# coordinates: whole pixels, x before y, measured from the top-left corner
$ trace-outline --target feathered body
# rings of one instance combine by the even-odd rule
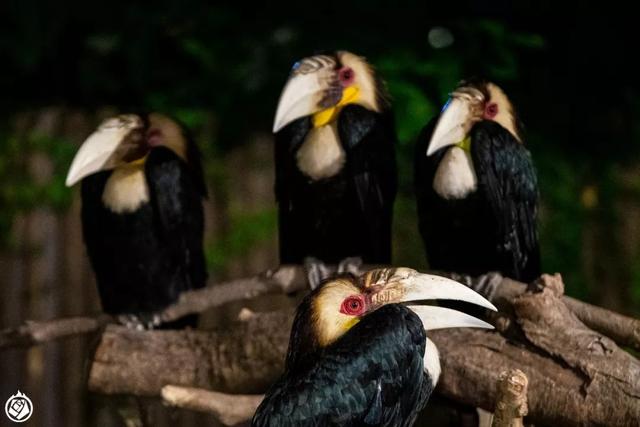
[[[491,271],[497,271],[509,277],[527,282],[536,279],[541,273],[537,228],[538,198],[537,178],[530,155],[514,129],[507,129],[499,121],[483,118],[472,123],[463,141],[453,146],[443,146],[429,156],[425,155],[433,136],[438,119],[433,120],[422,132],[416,145],[415,184],[420,230],[425,246],[430,267],[437,270],[450,271],[472,275],[479,275]]]
[[[312,107],[308,113],[290,121],[276,133],[275,150],[276,181],[275,190],[279,211],[280,258],[282,263],[300,263],[309,256],[334,264],[347,257],[359,256],[369,263],[391,263],[391,228],[393,204],[396,192],[395,133],[392,115],[381,83],[362,59],[351,54],[342,52],[333,57],[324,56],[308,58],[296,65],[292,79],[299,76],[305,78],[316,72],[331,73],[324,81],[342,76],[342,71],[347,70],[355,75],[355,82],[343,89],[347,93],[356,93],[346,102],[347,95],[342,94],[339,83],[331,83],[321,102],[328,108],[318,113]]]
[[[311,129],[311,119],[307,117],[299,119],[276,135],[276,195],[279,206],[279,230],[281,263],[299,263],[307,256],[312,256],[332,264],[351,256],[361,256],[365,262],[382,264],[391,262],[391,233],[392,211],[396,190],[396,172],[394,148],[395,138],[393,122],[389,113],[382,114],[370,111],[360,106],[353,105],[343,108],[337,120],[337,139],[345,155],[344,165],[334,175],[316,180],[309,177],[298,167],[296,154],[303,145]]]
[[[130,314],[143,317],[161,310],[177,300],[181,292],[204,287],[207,276],[203,248],[203,199],[206,195],[198,150],[194,142],[185,133],[185,129],[172,123],[167,129],[153,128],[142,139],[146,142],[176,137],[170,133],[179,129],[181,141],[178,153],[170,148],[171,144],[145,146],[144,157],[118,166],[114,169],[98,171],[83,178],[81,183],[83,233],[87,250],[95,275],[104,312],[115,315]],[[194,317],[184,322],[177,322],[170,326],[193,325]]]

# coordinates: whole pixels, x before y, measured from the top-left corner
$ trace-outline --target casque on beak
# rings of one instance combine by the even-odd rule
[[[431,138],[427,152],[427,157],[444,147],[454,145],[462,141],[471,129],[475,122],[481,119],[482,115],[482,106],[485,97],[481,91],[472,87],[461,87],[452,93],[448,101],[443,108]]]
[[[343,89],[338,79],[335,61],[328,56],[317,56],[304,59],[295,65],[280,97],[272,132],[277,132],[285,126],[295,120],[305,116],[311,115],[339,104],[343,97]]]
[[[86,139],[74,157],[66,179],[66,185],[70,187],[87,176],[103,170],[112,169],[122,164],[144,157],[146,150],[142,141],[144,137],[145,124],[138,115],[122,115],[107,120],[101,124],[97,130]]]
[[[467,287],[453,280],[444,277],[419,273],[409,268],[375,270],[369,273],[365,279],[366,287],[369,291],[370,304],[374,309],[386,304],[435,299],[440,299],[464,301],[492,310],[498,311],[494,305],[479,294]],[[426,330],[459,327],[472,327],[493,329],[493,326],[477,318],[455,310],[436,306],[424,306],[408,305],[412,310],[420,317]]]

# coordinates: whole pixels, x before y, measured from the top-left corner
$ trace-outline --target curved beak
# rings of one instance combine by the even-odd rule
[[[409,305],[408,307],[420,317],[425,330],[431,330],[460,327],[468,327],[488,329],[495,329],[492,325],[484,321],[462,312],[444,307],[434,306],[427,306]]]
[[[305,59],[295,65],[290,77],[285,86],[280,97],[273,126],[274,134],[293,121],[336,105],[342,98],[342,88],[339,83],[335,69],[335,61],[325,56],[318,56]]]
[[[432,135],[427,151],[427,157],[444,147],[454,145],[462,141],[471,129],[478,116],[478,106],[484,101],[484,95],[478,90],[474,88],[460,88],[453,93],[443,108]]]
[[[367,288],[371,289],[371,303],[375,306],[380,306],[384,304],[436,299],[457,300],[475,304],[493,311],[497,311],[496,307],[482,296],[466,286],[445,277],[419,273],[409,268],[398,268],[377,270],[367,273]],[[409,306],[422,320],[426,330],[456,327],[465,327],[494,328],[490,324],[458,311],[436,306]]]
[[[66,185],[71,186],[86,177],[99,171],[111,169],[134,158],[140,150],[140,142],[143,137],[144,122],[138,115],[122,115],[104,121],[95,132],[90,135],[83,143],[74,158],[66,178]]]

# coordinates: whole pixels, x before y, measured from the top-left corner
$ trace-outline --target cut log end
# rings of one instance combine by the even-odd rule
[[[528,379],[524,372],[518,369],[513,369],[502,372],[498,381],[498,392],[492,427],[519,427],[523,426],[523,417],[527,415],[528,409],[527,401]]]

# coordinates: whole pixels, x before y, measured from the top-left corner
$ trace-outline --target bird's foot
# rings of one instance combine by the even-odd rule
[[[337,271],[338,274],[348,273],[352,274],[356,276],[360,275],[363,262],[362,258],[358,256],[354,257],[349,257],[345,258],[339,263]]]
[[[162,322],[158,314],[150,313],[142,313],[138,314],[126,314],[118,315],[116,318],[118,322],[129,329],[141,331],[144,330],[151,330],[156,328],[161,325]]]
[[[313,257],[306,257],[304,260],[304,267],[307,275],[307,279],[311,290],[315,289],[326,279],[336,274],[342,274],[349,273],[357,276],[360,274],[360,270],[363,262],[361,257],[349,257],[345,258],[339,263],[336,271],[335,272],[321,260]]]
[[[489,272],[478,278],[471,288],[475,291],[489,300],[493,300],[495,293],[503,279],[503,276],[498,272]]]
[[[306,272],[308,283],[311,290],[316,289],[322,282],[322,281],[331,276],[332,273],[331,270],[325,263],[318,259],[313,257],[306,257],[304,260],[304,268]]]

